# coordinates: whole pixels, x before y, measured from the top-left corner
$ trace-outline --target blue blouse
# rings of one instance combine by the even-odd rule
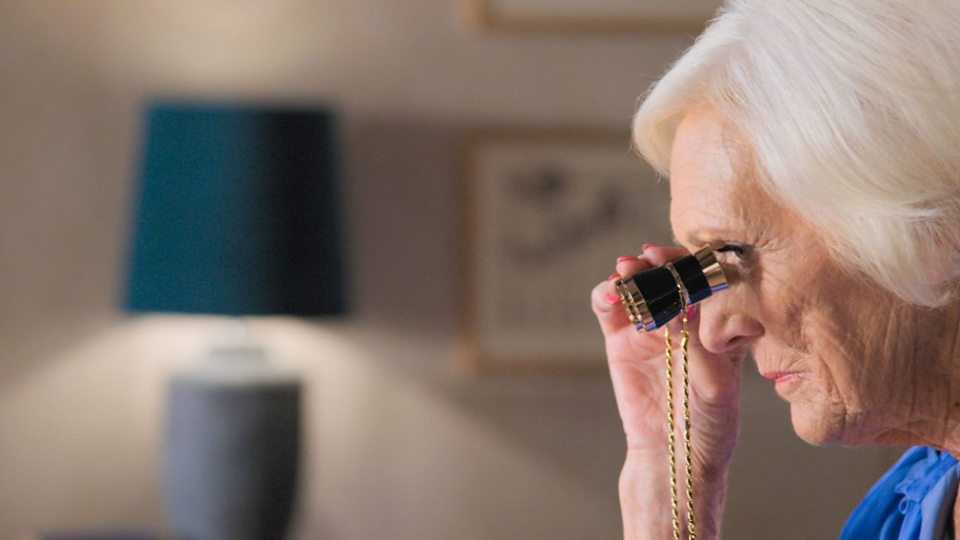
[[[947,452],[939,451],[926,447],[911,447],[896,464],[879,479],[849,517],[840,535],[840,540],[876,539],[881,540],[941,540],[954,538],[953,523],[953,510],[960,478],[960,467],[957,460]]]

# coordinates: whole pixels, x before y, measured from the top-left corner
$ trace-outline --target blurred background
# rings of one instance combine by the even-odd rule
[[[461,268],[462,141],[477,129],[569,127],[625,130],[639,95],[693,39],[697,31],[682,27],[644,32],[485,31],[465,20],[470,9],[452,0],[163,0],[77,2],[0,0],[0,398],[0,538],[40,531],[169,530],[161,471],[167,375],[201,357],[219,323],[215,318],[127,317],[120,306],[138,170],[143,104],[159,96],[332,105],[338,110],[350,312],[337,320],[271,319],[254,322],[257,334],[283,365],[301,372],[305,381],[302,460],[291,536],[298,539],[557,539],[618,538],[621,534],[616,483],[625,447],[608,378],[602,368],[574,373],[472,374],[460,361],[457,321],[464,296]],[[792,434],[787,408],[750,365],[745,376],[743,436],[732,475],[725,530],[728,538],[818,538],[835,536],[848,512],[898,453],[881,449],[820,449],[807,447]],[[588,310],[588,290],[577,290],[584,310]],[[633,250],[647,240],[639,230]]]

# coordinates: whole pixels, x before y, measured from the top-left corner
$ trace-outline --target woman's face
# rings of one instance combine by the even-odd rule
[[[702,343],[711,352],[722,353],[751,350],[760,373],[772,380],[778,394],[790,404],[794,429],[801,438],[813,444],[840,442],[850,445],[876,443],[940,445],[949,411],[942,404],[954,402],[942,350],[943,312],[911,307],[880,287],[841,267],[828,251],[822,238],[802,216],[795,214],[765,193],[754,180],[749,149],[735,129],[711,108],[700,108],[689,113],[678,128],[671,159],[671,219],[675,237],[691,251],[710,243],[714,248],[731,247],[719,255],[731,284],[729,289],[703,302],[699,330]]]

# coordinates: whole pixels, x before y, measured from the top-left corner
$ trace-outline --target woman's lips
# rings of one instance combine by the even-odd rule
[[[777,386],[781,385],[800,378],[801,373],[796,371],[776,371],[772,372],[762,372],[761,375],[766,378],[773,380]]]

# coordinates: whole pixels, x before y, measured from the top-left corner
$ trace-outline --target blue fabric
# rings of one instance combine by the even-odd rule
[[[911,447],[898,462],[877,481],[848,519],[840,535],[841,540],[875,539],[880,540],[941,540],[954,538],[952,514],[960,476],[960,467],[957,460],[947,452],[939,451],[926,447]]]

